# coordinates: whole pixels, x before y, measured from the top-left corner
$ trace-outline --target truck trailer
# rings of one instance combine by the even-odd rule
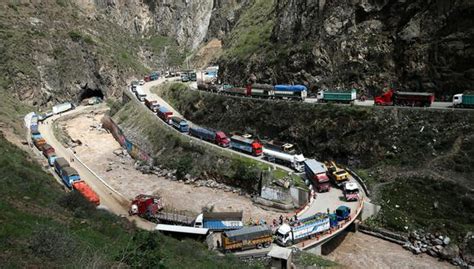
[[[330,191],[330,184],[329,179],[327,175],[327,169],[325,165],[324,164],[313,159],[308,159],[304,161],[304,169],[306,176],[313,184],[314,185],[317,192],[326,192]]]
[[[318,213],[314,215],[300,220],[294,221],[288,224],[283,224],[277,229],[276,236],[276,241],[279,245],[283,246],[287,246],[292,245],[298,242],[303,240],[317,235],[322,234],[327,231],[331,228],[329,215],[325,213]]]
[[[194,227],[201,228],[206,228],[212,231],[219,231],[232,230],[239,229],[243,227],[243,212],[204,212],[197,216],[194,223]]]
[[[221,234],[222,248],[224,252],[228,252],[236,250],[243,250],[255,248],[261,249],[270,247],[273,240],[272,235],[272,231],[269,227],[262,225],[258,226],[248,226],[238,230],[228,231]]]
[[[350,90],[323,90],[318,92],[317,97],[317,101],[320,102],[325,103],[329,102],[340,103],[347,103],[345,104],[354,103],[357,97],[356,93],[356,89],[352,89]]]
[[[215,131],[215,130],[197,127],[190,127],[189,130],[189,134],[200,139],[213,143],[222,147],[229,147],[230,141],[227,137],[224,132],[220,131]]]
[[[474,108],[474,93],[466,93],[462,94],[457,94],[453,96],[453,102],[452,100],[453,106],[453,107],[470,108]]]
[[[306,86],[302,85],[275,85],[274,88],[274,98],[285,99],[294,99],[303,101],[306,99],[307,95],[307,90]]]
[[[430,107],[434,101],[435,97],[433,93],[419,92],[406,92],[396,91],[392,89],[383,94],[374,98],[374,104],[382,106],[409,106],[426,107]]]
[[[263,154],[268,161],[273,162],[280,163],[289,167],[299,172],[303,172],[304,170],[304,166],[303,162],[305,161],[305,157],[301,154],[291,154],[274,150],[263,147]]]
[[[183,133],[185,133],[189,131],[189,125],[186,120],[183,119],[179,117],[173,116],[175,117],[171,117],[170,122],[171,120],[171,124],[174,128]]]
[[[231,138],[230,147],[236,150],[251,154],[255,156],[259,156],[262,155],[262,146],[260,142],[256,140],[248,139],[241,136],[235,135],[234,134]]]
[[[97,206],[100,205],[100,199],[96,192],[84,181],[82,180],[78,180],[80,181],[74,181],[72,184],[73,189],[78,192],[88,201]]]
[[[156,100],[150,100],[147,98],[145,98],[144,103],[145,101],[145,106],[153,112],[156,113],[158,110],[160,106]]]
[[[65,158],[61,157],[57,158],[56,158],[54,162],[54,168],[56,172],[59,176],[61,176],[61,172],[65,167],[69,167],[70,166],[68,162]]]
[[[70,102],[67,102],[53,106],[52,110],[54,114],[57,114],[65,112],[73,109],[74,108],[72,104]]]
[[[136,86],[136,90],[135,94],[137,98],[140,102],[144,102],[144,101],[147,96],[143,90],[144,89],[140,86]]]

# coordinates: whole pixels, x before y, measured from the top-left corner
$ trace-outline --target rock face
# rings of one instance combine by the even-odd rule
[[[221,59],[223,75],[229,82],[242,83],[249,73],[255,73],[260,81],[285,83],[292,82],[304,82],[317,88],[341,86],[348,87],[354,85],[374,92],[391,84],[398,88],[419,91],[434,91],[439,95],[456,93],[474,87],[474,51],[472,47],[474,34],[472,21],[468,20],[474,13],[474,5],[472,1],[418,0],[414,1],[362,0],[327,1],[323,0],[279,0],[275,2],[274,23],[270,40],[272,45],[241,59],[240,66],[225,58]],[[274,63],[268,60],[272,55],[269,50],[273,52],[274,57],[285,57]],[[265,53],[265,58],[257,57]]]

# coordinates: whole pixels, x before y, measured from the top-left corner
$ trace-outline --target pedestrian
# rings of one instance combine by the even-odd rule
[[[283,216],[281,215],[279,216],[280,224],[281,226],[283,223]]]
[[[297,221],[298,219],[298,217],[296,213],[294,216],[294,220]]]
[[[327,214],[330,214],[330,210],[331,209],[327,208]]]

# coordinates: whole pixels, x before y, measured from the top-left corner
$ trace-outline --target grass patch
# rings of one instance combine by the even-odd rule
[[[331,267],[335,267],[339,266],[337,263],[329,260],[327,260],[318,255],[315,255],[308,252],[301,251],[296,254],[294,259],[294,263],[298,266],[307,267],[324,268]]]

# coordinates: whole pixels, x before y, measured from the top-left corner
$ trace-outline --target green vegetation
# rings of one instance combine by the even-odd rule
[[[382,187],[379,202],[382,206],[382,212],[375,220],[376,223],[394,230],[410,230],[422,228],[428,231],[439,232],[452,235],[457,240],[463,237],[469,231],[474,231],[474,192],[471,190],[454,182],[444,181],[436,181],[429,178],[413,177],[411,178],[399,178],[393,182]]]
[[[119,112],[114,115],[114,119],[124,129],[125,133],[139,133],[143,135],[145,140],[141,146],[143,148],[150,149],[157,164],[162,165],[170,169],[176,169],[179,177],[183,177],[188,173],[195,176],[201,176],[210,177],[234,186],[240,187],[248,191],[253,192],[257,191],[261,172],[264,171],[273,171],[273,177],[278,178],[288,175],[280,169],[273,170],[270,166],[252,159],[246,158],[238,154],[230,152],[214,147],[195,142],[186,136],[180,135],[166,127],[164,123],[156,120],[156,116],[149,112],[146,108],[132,101],[126,104]]]
[[[170,268],[245,268],[250,266],[242,263],[232,256],[219,257],[207,250],[203,244],[189,240],[180,241],[155,233],[139,231],[130,223],[103,210],[97,210],[76,192],[65,193],[52,177],[44,172],[39,165],[31,162],[26,154],[8,142],[0,134],[0,216],[0,262],[4,268],[38,267],[43,268],[81,268],[98,267],[102,268],[119,267]],[[261,268],[257,264],[251,268]]]
[[[274,0],[256,0],[254,4],[240,17],[238,23],[230,34],[226,39],[225,52],[224,57],[229,58],[246,59],[258,52],[262,52],[271,47],[270,37],[274,24],[272,13],[274,12]]]
[[[181,66],[185,60],[186,56],[189,52],[184,48],[179,46],[177,42],[170,37],[162,36],[155,36],[147,40],[147,42],[151,48],[154,53],[160,57],[161,61],[166,63],[170,66]]]

